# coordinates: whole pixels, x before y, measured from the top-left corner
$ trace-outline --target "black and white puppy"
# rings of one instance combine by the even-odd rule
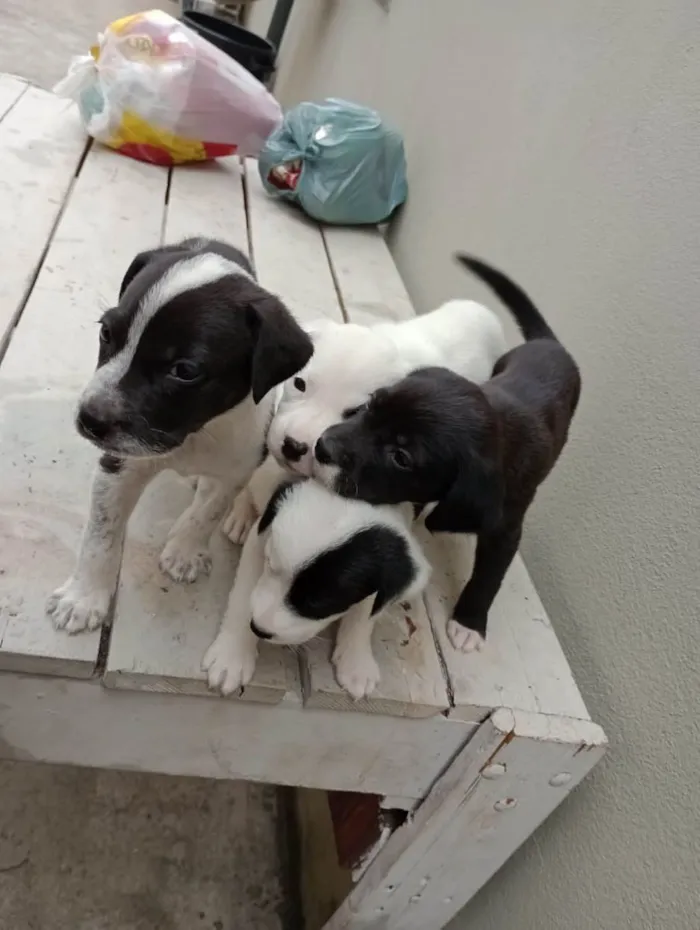
[[[257,285],[250,263],[240,251],[224,243],[207,239],[193,239],[138,254],[123,278],[118,303],[102,316],[97,369],[78,402],[76,429],[103,453],[95,474],[88,517],[74,574],[48,600],[47,609],[56,627],[73,633],[101,626],[116,588],[127,519],[147,484],[162,470],[171,468],[182,475],[199,476],[194,501],[173,526],[160,559],[160,568],[177,581],[192,581],[210,568],[209,540],[235,493],[247,482],[260,461],[272,410],[271,389],[305,365],[313,352],[312,342],[279,299]]]
[[[430,566],[411,531],[412,507],[373,507],[363,502],[345,499],[308,479],[291,480],[270,457],[249,486],[262,516],[247,537],[241,555],[236,579],[218,636],[204,657],[203,667],[207,672],[210,686],[228,694],[247,684],[254,673],[259,639],[282,645],[296,645],[307,642],[335,621],[340,620],[332,660],[339,684],[357,700],[370,694],[379,682],[379,669],[372,652],[371,639],[374,623],[382,611],[400,600],[409,600],[422,592],[430,577]],[[275,488],[265,506],[259,480],[265,471]]]

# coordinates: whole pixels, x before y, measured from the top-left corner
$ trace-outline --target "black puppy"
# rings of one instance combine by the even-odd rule
[[[488,612],[520,543],[524,516],[539,486],[552,469],[567,440],[569,425],[578,403],[581,384],[578,368],[527,295],[501,272],[474,258],[459,254],[458,260],[487,283],[510,309],[527,341],[499,359],[490,380],[479,386],[441,367],[417,370],[392,387],[375,392],[369,404],[323,434],[315,447],[316,476],[338,493],[377,504],[409,501],[419,505],[438,502],[425,521],[428,531],[478,535],[473,573],[456,604],[448,629],[452,644],[466,652],[480,647],[486,634]]]

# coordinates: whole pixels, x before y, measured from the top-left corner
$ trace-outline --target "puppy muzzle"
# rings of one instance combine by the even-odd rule
[[[132,457],[148,457],[166,454],[181,445],[182,439],[165,433],[151,430],[144,421],[143,428],[139,429],[139,417],[135,415],[129,417],[123,413],[121,407],[110,406],[109,401],[102,402],[99,396],[81,402],[76,415],[75,424],[78,433],[102,451]]]

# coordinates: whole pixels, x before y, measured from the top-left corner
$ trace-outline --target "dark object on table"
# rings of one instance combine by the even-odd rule
[[[268,85],[275,71],[276,49],[271,42],[228,20],[194,10],[186,10],[181,17],[181,21],[199,35],[236,60],[255,76],[263,84]]]

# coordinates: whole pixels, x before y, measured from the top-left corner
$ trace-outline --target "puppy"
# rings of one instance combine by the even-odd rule
[[[306,364],[313,352],[312,342],[280,301],[256,284],[250,264],[242,253],[225,243],[203,239],[193,239],[136,255],[122,282],[118,304],[102,315],[97,369],[80,398],[76,420],[77,430],[103,453],[95,474],[88,517],[74,575],[48,599],[47,609],[56,627],[73,633],[102,625],[117,585],[126,523],[145,486],[163,469],[171,468],[182,475],[199,476],[193,503],[174,524],[160,559],[160,567],[175,580],[189,582],[210,569],[209,539],[238,489],[246,483],[260,461],[272,409],[269,391]]]
[[[279,463],[295,474],[308,475],[312,473],[314,444],[326,428],[340,422],[352,411],[365,404],[373,392],[396,382],[416,368],[441,365],[480,383],[489,377],[496,361],[506,350],[505,336],[499,320],[491,310],[473,301],[451,300],[430,313],[399,323],[382,323],[370,327],[322,320],[310,325],[309,331],[314,343],[314,353],[307,366],[284,384],[268,436],[269,450]],[[250,495],[245,491],[238,496],[223,528],[234,542],[242,542],[257,516]]]
[[[316,476],[338,493],[377,504],[438,502],[424,521],[428,531],[477,534],[474,573],[457,601],[447,631],[454,647],[465,652],[481,647],[486,635],[488,612],[520,543],[524,516],[538,488],[554,466],[566,442],[571,421],[578,403],[581,384],[578,367],[526,294],[500,272],[478,260],[462,255],[457,259],[490,286],[512,312],[527,342],[504,355],[496,364],[492,378],[480,386],[440,367],[418,370],[394,386],[375,393],[368,405],[342,423],[327,430],[315,445]]]
[[[409,529],[412,516],[411,507],[377,507],[336,496],[321,485],[307,479],[290,480],[270,458],[250,484],[262,516],[244,544],[234,586],[218,636],[204,657],[203,667],[207,672],[210,686],[228,694],[247,684],[254,673],[258,644],[261,639],[277,644],[299,645],[311,639],[336,620],[340,620],[332,659],[339,684],[357,700],[371,693],[379,680],[379,669],[372,653],[371,638],[374,622],[382,610],[396,602],[417,596],[426,587],[431,567]],[[264,471],[277,485],[265,507],[259,489]]]
[[[504,333],[498,318],[492,311],[473,301],[452,300],[430,313],[397,323],[382,323],[369,327],[350,323],[342,324],[324,320],[313,324],[310,331],[314,344],[314,353],[308,365],[285,384],[268,436],[268,447],[280,464],[299,474],[311,475],[314,444],[325,429],[343,420],[347,413],[364,404],[375,390],[392,384],[417,368],[433,366],[446,367],[478,382],[488,379],[495,362],[506,349]]]

